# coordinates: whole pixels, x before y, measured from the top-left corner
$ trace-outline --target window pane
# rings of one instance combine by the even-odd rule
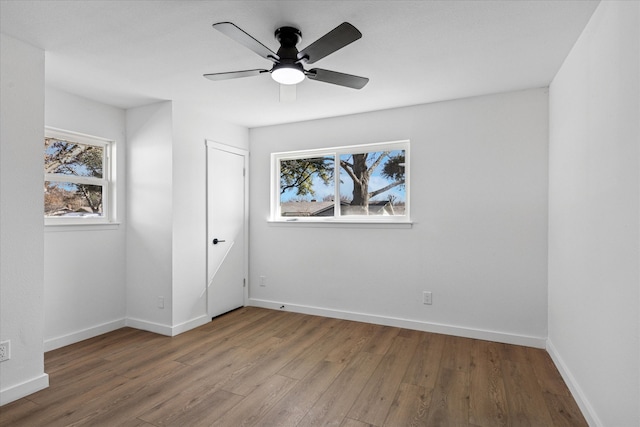
[[[391,151],[378,151],[340,155],[340,215],[346,216],[353,215],[405,215],[406,194],[405,189],[405,150],[395,150]]]
[[[103,178],[103,167],[104,149],[103,147],[84,144],[66,141],[53,138],[45,138],[45,173],[51,173],[77,176]]]
[[[334,174],[334,165],[335,161],[333,156],[284,160],[280,160],[280,216],[293,217],[333,216],[335,191]]]
[[[45,181],[44,192],[44,212],[45,216],[54,217],[103,217],[103,186],[78,184],[62,182]]]

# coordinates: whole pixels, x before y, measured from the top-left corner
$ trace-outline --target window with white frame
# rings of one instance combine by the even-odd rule
[[[272,153],[272,190],[271,217],[273,221],[317,221],[394,222],[409,222],[409,141],[393,142],[279,153]]]
[[[46,224],[64,224],[107,223],[113,221],[111,197],[113,192],[111,183],[112,159],[111,154],[113,141],[91,136],[48,128],[45,130],[44,149],[44,215]]]

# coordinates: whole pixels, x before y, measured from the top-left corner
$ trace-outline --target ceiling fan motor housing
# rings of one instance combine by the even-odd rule
[[[275,38],[280,43],[280,47],[277,53],[280,59],[280,63],[285,64],[295,64],[298,60],[298,50],[296,46],[302,39],[302,35],[300,31],[293,27],[286,26],[278,28],[275,32]]]

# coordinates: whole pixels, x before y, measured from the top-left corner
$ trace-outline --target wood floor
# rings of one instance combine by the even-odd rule
[[[321,426],[363,427],[369,426],[587,426],[585,421],[549,356],[543,350],[348,321],[248,307],[227,314],[204,326],[172,338],[126,328],[46,353],[44,370],[51,376],[49,388],[0,408],[0,425],[6,426]]]

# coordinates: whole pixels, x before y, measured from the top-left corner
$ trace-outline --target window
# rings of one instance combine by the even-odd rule
[[[272,189],[271,218],[275,221],[306,221],[409,222],[409,141],[343,147],[272,154]]]
[[[45,132],[44,149],[44,215],[46,224],[67,224],[104,223],[113,221],[110,199],[112,190],[110,183],[111,173],[111,156],[112,142],[100,138],[47,128]]]

